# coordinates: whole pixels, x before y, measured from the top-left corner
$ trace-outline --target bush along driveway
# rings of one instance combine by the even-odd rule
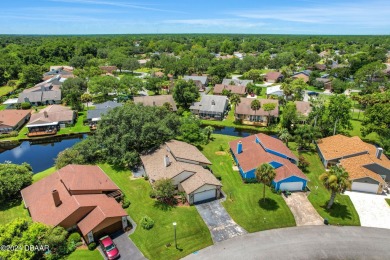
[[[294,217],[289,208],[281,196],[271,192],[270,188],[266,187],[266,199],[264,203],[262,200],[262,184],[257,183],[253,184],[244,184],[238,172],[232,170],[232,159],[228,151],[228,142],[239,137],[213,134],[210,143],[202,147],[202,151],[205,155],[212,163],[211,167],[215,175],[220,178],[223,185],[223,190],[226,195],[226,200],[222,204],[234,221],[248,232],[254,232],[268,229],[295,226],[295,222]]]

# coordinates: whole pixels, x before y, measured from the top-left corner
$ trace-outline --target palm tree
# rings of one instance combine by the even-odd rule
[[[276,173],[274,169],[271,165],[267,163],[263,163],[261,166],[256,169],[255,174],[256,177],[259,182],[263,183],[263,201],[265,201],[265,187],[266,185],[270,185],[274,179],[276,175]]]
[[[256,111],[260,109],[261,108],[261,104],[259,100],[258,99],[254,99],[251,103],[251,109],[255,111],[255,118],[256,116]]]
[[[207,141],[209,141],[212,133],[213,133],[215,129],[213,129],[215,128],[211,126],[207,126],[204,128],[204,132],[207,137]]]
[[[269,126],[271,117],[271,111],[272,111],[276,108],[276,104],[274,103],[265,103],[267,104],[263,104],[263,107],[262,105],[264,111],[267,112],[268,112],[267,122],[267,126]]]
[[[235,113],[236,109],[237,103],[238,105],[241,101],[241,100],[240,96],[236,94],[232,94],[230,97],[230,102],[233,106],[234,104],[234,111]]]
[[[87,93],[85,93],[81,95],[81,100],[82,102],[87,104],[87,109],[88,107],[88,103],[92,101],[93,98],[91,97],[93,96]]]
[[[326,209],[330,209],[332,207],[335,198],[338,193],[344,193],[345,190],[351,187],[351,181],[349,180],[349,176],[348,172],[346,172],[344,168],[340,166],[332,166],[330,170],[330,171],[323,173],[319,178],[323,183],[326,188],[330,191],[331,191],[331,196]]]
[[[292,137],[287,128],[282,128],[279,132],[279,136],[280,140],[281,140],[285,143],[286,143],[287,148],[288,146],[289,139],[290,141]]]

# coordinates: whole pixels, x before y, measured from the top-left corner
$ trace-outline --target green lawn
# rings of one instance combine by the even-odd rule
[[[106,164],[99,165],[120,188],[130,200],[131,204],[127,211],[128,213],[138,225],[135,233],[130,237],[147,258],[152,259],[178,259],[212,244],[211,236],[207,227],[198,213],[195,207],[168,207],[161,205],[149,197],[151,189],[149,182],[143,179],[131,180],[131,173],[128,171],[117,171]],[[149,231],[144,229],[139,225],[141,218],[146,215],[150,217],[155,221],[154,227]],[[177,241],[179,250],[175,249],[174,243],[173,222],[177,222]],[[165,246],[170,243],[170,247]]]
[[[209,158],[213,164],[211,167],[216,176],[220,176],[223,186],[223,190],[227,196],[226,201],[222,203],[230,215],[237,223],[249,232],[254,232],[262,230],[285,227],[295,226],[295,220],[290,210],[281,196],[271,192],[269,187],[266,188],[266,196],[267,200],[265,204],[260,203],[262,196],[263,184],[244,184],[238,172],[233,171],[232,166],[232,158],[227,151],[228,147],[228,142],[239,137],[220,135],[213,134],[213,139],[209,144],[203,147],[203,152],[207,158]],[[220,151],[221,145],[226,153],[218,156],[216,152]]]
[[[69,255],[66,259],[71,260],[81,260],[79,259],[86,260],[103,260],[103,258],[99,251],[96,249],[92,251],[91,251],[87,249],[77,249]]]
[[[388,205],[390,206],[390,199],[385,199]]]
[[[50,167],[52,168],[49,168],[41,172],[37,173],[33,175],[33,183],[34,183],[48,176],[56,171],[55,167]]]
[[[56,133],[59,134],[66,134],[79,133],[83,133],[90,132],[89,126],[88,125],[84,125],[84,119],[86,119],[87,114],[87,110],[85,107],[84,111],[79,112],[77,120],[74,126],[61,129]]]
[[[348,134],[351,136],[358,136],[365,141],[369,142],[373,142],[379,144],[380,144],[380,136],[376,133],[371,133],[366,136],[363,137],[362,132],[361,134],[362,122],[358,120],[351,120],[352,125],[353,129],[348,131]]]
[[[0,87],[0,96],[3,96],[7,94],[13,90],[13,87],[7,86],[4,86]]]
[[[353,225],[360,226],[360,222],[359,217],[349,197],[345,195],[336,195],[335,203],[330,210],[326,210],[327,203],[330,198],[330,192],[327,190],[325,188],[319,179],[320,175],[325,172],[325,169],[321,162],[319,157],[316,151],[302,153],[306,160],[310,162],[310,165],[306,174],[309,179],[308,186],[311,191],[309,196],[309,200],[320,215],[324,218],[328,219],[330,224],[337,225],[335,224],[346,225]],[[289,143],[290,148],[298,157],[298,153],[296,150],[296,143]]]
[[[275,125],[268,127],[253,126],[249,125],[245,125],[238,123],[235,122],[234,111],[234,107],[232,107],[228,114],[227,118],[221,121],[217,120],[201,120],[202,125],[206,126],[211,125],[209,126],[222,127],[231,127],[239,129],[244,129],[254,131],[267,133],[272,134],[276,132],[276,130],[274,130],[275,126]]]

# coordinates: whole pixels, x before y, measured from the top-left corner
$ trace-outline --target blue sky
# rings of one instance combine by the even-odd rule
[[[116,34],[139,33],[239,33],[262,34],[390,34],[390,0],[385,0],[274,0],[266,1],[254,0],[250,1],[226,0],[137,0],[133,1],[125,0],[16,0],[10,1],[6,0],[1,2],[0,15],[0,34]]]

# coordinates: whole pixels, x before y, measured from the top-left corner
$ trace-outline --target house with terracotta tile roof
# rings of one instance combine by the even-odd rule
[[[383,153],[383,149],[362,141],[358,136],[350,137],[339,135],[333,135],[335,136],[327,137],[316,141],[318,153],[325,167],[336,165],[342,165],[349,174],[349,177],[352,182],[351,191],[360,191],[374,193],[381,193],[383,188],[390,179],[390,161]]]
[[[284,190],[293,191],[304,190],[307,184],[307,178],[303,172],[297,167],[298,159],[288,148],[282,141],[273,137],[260,133],[229,142],[230,151],[239,169],[242,179],[251,179],[256,178],[255,173],[256,169],[264,163],[270,164],[275,170],[276,176],[272,183],[276,190]]]
[[[240,85],[231,85],[217,84],[214,86],[213,93],[215,95],[222,95],[222,93],[224,90],[228,91],[232,94],[236,94],[242,96],[246,94],[247,92],[246,86]]]
[[[66,229],[72,229],[77,228],[81,233],[87,243],[95,241],[102,236],[124,229],[128,226],[127,217],[127,213],[115,199],[121,196],[121,192],[117,186],[98,166],[86,165],[67,165],[52,174],[33,184],[23,189],[21,193],[25,206],[28,210],[33,221],[43,223],[47,225],[64,227]]]
[[[161,179],[170,179],[179,192],[185,192],[187,200],[190,204],[200,203],[201,202],[216,199],[220,197],[222,184],[216,178],[206,167],[212,163],[194,146],[177,140],[171,140],[150,153],[145,155],[141,155],[141,159],[143,164],[151,185]]]
[[[240,101],[236,106],[234,115],[236,120],[240,120],[242,124],[251,125],[267,126],[268,121],[268,117],[275,118],[279,117],[279,105],[278,100],[272,99],[257,99],[260,101],[261,107],[259,110],[255,111],[251,109],[251,102],[255,99],[251,98],[241,98]],[[272,103],[276,105],[274,110],[269,112],[263,110],[263,105],[268,103]]]
[[[1,110],[0,113],[0,134],[3,133],[9,133],[13,131],[16,131],[22,127],[30,118],[31,114],[31,110],[20,110],[8,109],[6,110]]]

